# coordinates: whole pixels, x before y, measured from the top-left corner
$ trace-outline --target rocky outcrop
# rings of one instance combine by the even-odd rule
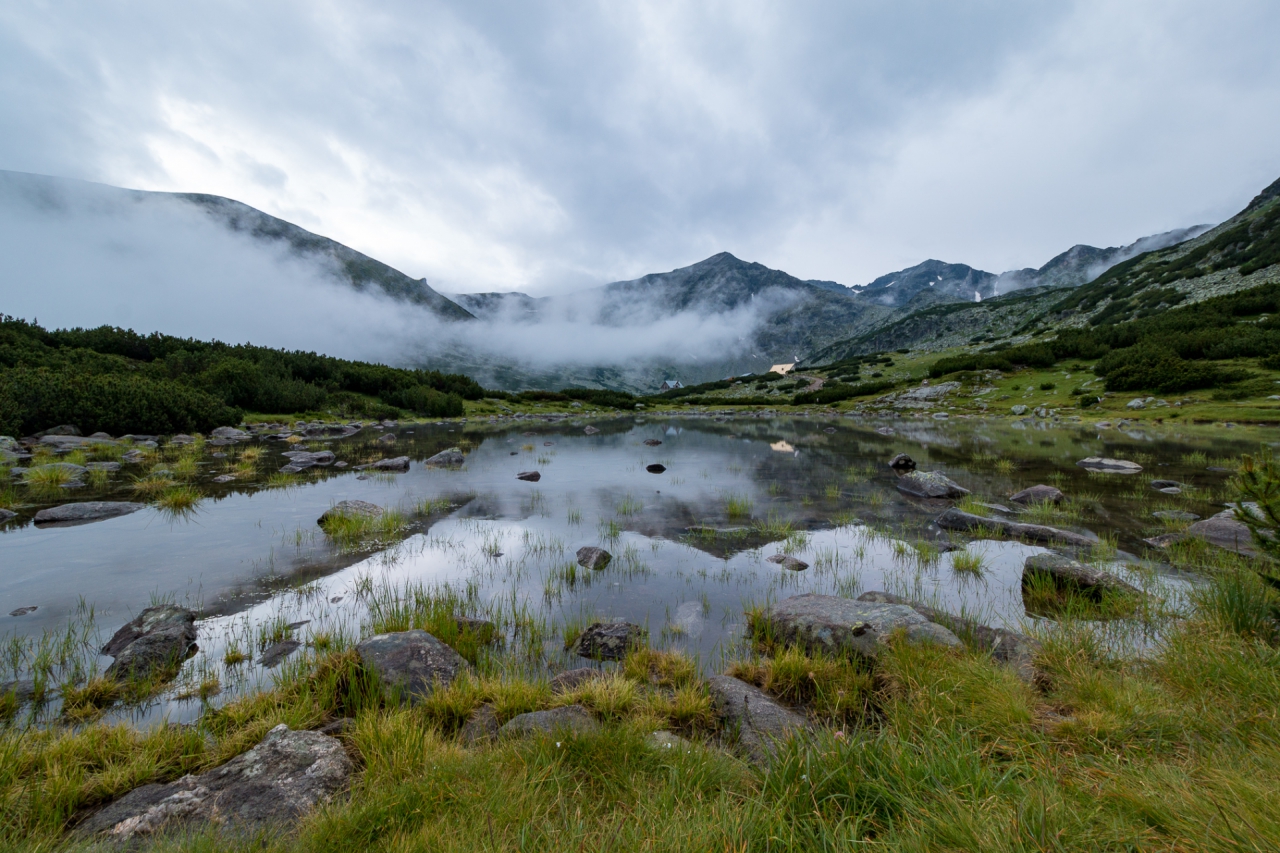
[[[624,622],[614,622],[608,623],[596,622],[584,629],[569,647],[572,652],[582,657],[597,660],[622,660],[630,650],[642,644],[645,634],[644,629],[640,626]]]
[[[601,727],[587,709],[580,705],[571,705],[553,709],[526,713],[515,716],[499,729],[499,736],[528,736],[542,734],[582,735],[598,732]]]
[[[144,609],[137,617],[120,628],[102,648],[100,653],[115,658],[104,674],[109,678],[146,680],[173,676],[183,661],[196,651],[195,614],[190,610],[174,605],[161,605]]]
[[[578,564],[593,571],[605,569],[612,560],[612,555],[607,551],[601,548],[593,546],[585,546],[578,549],[576,556]]]
[[[357,644],[356,651],[363,666],[377,674],[387,692],[401,702],[414,701],[431,693],[437,685],[445,687],[462,673],[471,670],[470,664],[455,651],[424,630],[410,630],[401,632],[376,635]]]
[[[133,842],[171,831],[198,830],[212,824],[245,835],[265,830],[284,829],[317,806],[331,800],[346,789],[353,772],[353,764],[338,740],[316,732],[294,731],[282,724],[272,729],[258,745],[221,766],[202,774],[185,776],[173,783],[144,785],[90,815],[74,831],[80,837],[102,836],[116,842]]]
[[[958,498],[969,494],[969,490],[963,488],[940,472],[911,471],[899,477],[895,484],[898,490],[906,494],[922,498],[943,499]]]
[[[1062,544],[1080,547],[1091,547],[1095,540],[1081,534],[1041,525],[1014,522],[1003,519],[981,516],[951,508],[946,511],[936,519],[936,523],[944,529],[969,531],[981,529],[1000,535],[1040,544]]]
[[[814,594],[802,594],[783,600],[764,611],[763,618],[772,635],[783,642],[821,653],[852,652],[868,660],[876,659],[892,632],[904,630],[908,639],[957,647],[963,645],[951,631],[929,620],[906,605],[858,601],[840,597]]]
[[[452,447],[437,453],[425,460],[424,464],[429,467],[435,467],[448,468],[460,466],[466,462],[464,454],[456,447]]]
[[[734,747],[746,758],[756,764],[767,764],[784,741],[805,733],[811,728],[805,718],[783,706],[754,686],[730,676],[718,675],[708,679],[707,684],[717,715],[728,730]]]
[[[1130,461],[1099,457],[1089,457],[1079,461],[1077,465],[1088,470],[1108,473],[1129,474],[1135,474],[1142,471],[1142,466]]]
[[[1039,484],[1020,491],[1010,496],[1010,501],[1021,504],[1041,504],[1046,503],[1059,504],[1065,499],[1065,495],[1058,489],[1050,485]]]

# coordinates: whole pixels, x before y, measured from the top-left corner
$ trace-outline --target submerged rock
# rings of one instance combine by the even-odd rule
[[[647,446],[654,447],[658,446],[662,444],[662,440],[652,439],[653,438],[644,440],[643,444]]]
[[[262,667],[269,668],[276,666],[302,645],[299,641],[292,639],[285,639],[271,645],[264,650],[259,657],[258,662]]]
[[[146,504],[131,502],[116,502],[93,501],[67,504],[42,510],[36,513],[34,520],[38,526],[62,527],[79,525],[127,515],[145,508]]]
[[[0,508],[0,524],[3,524],[17,517],[18,514],[8,509]]]
[[[895,484],[898,490],[910,495],[923,498],[957,498],[969,494],[969,490],[963,488],[940,472],[910,471],[900,476]]]
[[[577,563],[587,569],[600,570],[606,568],[612,559],[612,555],[607,551],[601,548],[593,546],[585,546],[578,549],[576,555]]]
[[[642,644],[645,632],[641,626],[623,622],[602,623],[596,622],[584,629],[571,645],[569,650],[579,656],[597,660],[622,660],[630,650]]]
[[[778,564],[783,568],[793,571],[802,571],[809,568],[810,565],[790,555],[779,554],[775,554],[766,558],[767,562]]]
[[[1042,525],[1013,522],[1004,519],[981,516],[964,512],[953,507],[947,510],[935,520],[942,529],[971,531],[981,529],[1001,535],[1041,544],[1064,544],[1081,547],[1091,547],[1095,540],[1081,534]]]
[[[424,630],[406,631],[376,635],[361,642],[355,649],[363,665],[377,674],[386,690],[403,702],[412,701],[430,694],[437,686],[446,687],[462,672],[471,670],[470,664],[455,651]]]
[[[1130,461],[1099,457],[1089,457],[1079,461],[1077,465],[1091,471],[1125,474],[1134,474],[1143,470],[1141,465]]]
[[[371,470],[394,471],[404,472],[409,470],[411,462],[408,456],[392,457],[375,462],[356,466],[354,470]]]
[[[572,735],[592,734],[600,730],[600,725],[585,707],[578,705],[571,705],[553,709],[520,714],[513,718],[499,729],[499,736],[528,736],[538,734],[555,734],[560,733]]]
[[[790,738],[805,734],[811,727],[805,718],[785,707],[754,686],[730,676],[719,675],[708,678],[707,685],[717,715],[730,731],[736,734],[735,748],[745,757],[757,764],[769,763],[781,743]]]
[[[454,467],[459,466],[465,463],[465,457],[458,447],[452,447],[435,454],[427,459],[424,464],[429,467]]]
[[[599,429],[593,426],[588,426],[584,428],[584,434],[589,435],[593,435],[599,433],[600,431]]]
[[[892,458],[888,464],[891,469],[896,473],[903,475],[917,470],[917,463],[908,455],[904,453],[899,453]]]
[[[531,471],[527,472],[521,472],[517,474],[517,479],[522,481],[533,482],[538,482],[541,478],[540,472],[536,471]]]
[[[223,826],[246,834],[291,825],[316,806],[328,802],[346,788],[355,768],[339,740],[317,732],[293,731],[283,724],[272,729],[258,745],[223,765],[199,775],[187,775],[172,783],[143,785],[92,814],[76,828],[75,834],[82,837],[105,835],[118,842],[136,841],[163,831],[197,830],[206,825]]]
[[[1152,512],[1153,516],[1164,520],[1173,521],[1195,521],[1201,518],[1199,515],[1187,511],[1173,510],[1162,510]]]
[[[101,653],[115,658],[104,674],[109,678],[146,680],[153,677],[175,675],[180,663],[196,651],[195,614],[191,610],[174,605],[162,605],[144,609],[135,619],[121,627],[101,649]]]
[[[908,638],[914,641],[933,642],[949,646],[961,646],[960,640],[949,630],[928,620],[910,607],[904,605],[857,601],[841,597],[813,594],[802,594],[783,600],[764,611],[763,618],[775,636],[784,642],[815,651],[830,653],[850,651],[868,659],[877,657],[888,638],[895,630],[904,629]]]
[[[38,610],[38,606],[34,605],[29,606],[23,606],[10,611],[9,616],[14,617],[18,617],[23,616]]]
[[[1043,484],[1039,484],[1017,492],[1010,496],[1010,500],[1015,503],[1026,504],[1046,503],[1059,504],[1065,499],[1065,495],[1055,487]]]

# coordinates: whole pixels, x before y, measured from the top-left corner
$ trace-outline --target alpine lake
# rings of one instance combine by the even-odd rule
[[[168,686],[143,702],[107,708],[103,717],[145,726],[195,720],[207,709],[270,685],[280,672],[335,644],[355,642],[415,602],[431,601],[493,624],[487,665],[547,676],[583,664],[566,643],[589,623],[622,620],[645,627],[649,646],[685,651],[709,674],[744,651],[747,611],[805,591],[849,597],[883,590],[991,625],[1022,631],[1052,629],[1053,616],[1027,607],[1022,582],[1024,560],[1047,547],[976,532],[942,531],[934,519],[957,502],[904,495],[888,460],[905,452],[922,471],[939,471],[969,491],[960,508],[997,519],[1029,521],[1088,535],[1093,544],[1070,552],[1143,589],[1165,615],[1189,607],[1187,593],[1201,578],[1174,570],[1146,540],[1221,512],[1234,495],[1229,482],[1241,456],[1275,437],[1264,431],[1218,425],[1157,428],[1046,420],[891,418],[706,411],[676,415],[521,417],[433,423],[366,424],[342,437],[304,437],[305,427],[279,424],[240,440],[159,441],[113,471],[98,471],[80,486],[25,482],[22,469],[66,456],[11,460],[13,518],[0,527],[0,681],[33,679],[47,686],[22,718],[43,724],[59,718],[58,686],[86,682],[112,661],[98,652],[108,637],[149,605],[171,602],[197,611],[198,649]],[[1140,656],[1157,639],[1159,622],[1143,609],[1093,623],[1100,636],[1116,650]],[[79,501],[137,501],[145,508],[93,523],[43,524],[33,520],[38,510]],[[361,535],[329,535],[317,521],[338,502],[354,500],[389,510],[388,520]],[[1020,506],[1008,497],[1036,484],[1055,486],[1067,497],[1061,504]],[[1088,457],[1123,458],[1142,467],[1131,475],[1087,470],[1076,463]],[[295,451],[332,451],[334,461],[283,474]],[[599,570],[579,565],[576,553],[585,546],[604,548],[613,558]],[[186,502],[155,502],[148,488],[186,487]],[[452,447],[464,454],[460,465],[427,465],[426,460]],[[408,457],[407,471],[360,467],[391,457]],[[1153,489],[1152,480],[1174,480],[1176,488]]]

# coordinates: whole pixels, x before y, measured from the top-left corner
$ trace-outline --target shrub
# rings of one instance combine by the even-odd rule
[[[418,385],[388,393],[384,397],[387,403],[410,411],[417,415],[427,417],[460,417],[466,412],[462,398],[455,394],[441,392],[423,385]]]

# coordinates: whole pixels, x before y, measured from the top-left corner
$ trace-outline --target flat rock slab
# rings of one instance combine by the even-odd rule
[[[608,623],[596,622],[584,629],[569,648],[573,653],[586,658],[598,660],[622,660],[628,652],[642,643],[646,632],[641,626],[624,622],[616,622]]]
[[[110,678],[132,678],[143,680],[156,676],[176,674],[177,667],[196,650],[195,614],[191,610],[173,605],[161,605],[144,609],[137,617],[120,628],[102,648],[100,653],[116,658],[104,674]]]
[[[541,478],[540,472],[536,471],[531,471],[527,472],[521,472],[517,474],[517,479],[520,480],[530,482],[538,482]]]
[[[373,503],[361,500],[352,499],[342,501],[336,504],[319,517],[317,522],[322,528],[330,520],[339,517],[351,517],[374,518],[381,516],[384,512],[383,508]]]
[[[210,435],[215,438],[239,441],[247,440],[251,438],[250,433],[233,427],[227,427],[226,426],[216,428],[211,431]]]
[[[465,462],[465,457],[458,447],[453,447],[439,452],[425,460],[424,464],[429,467],[442,467],[444,468],[462,466]]]
[[[959,637],[963,637],[975,646],[990,653],[993,659],[1009,666],[1025,681],[1029,683],[1035,679],[1034,655],[1042,647],[1038,641],[1020,633],[1001,628],[994,628],[963,617],[953,615],[903,597],[880,591],[871,591],[860,596],[857,601],[904,605],[910,607],[926,619],[947,629]]]
[[[398,694],[401,702],[410,701],[429,695],[437,684],[445,687],[463,672],[472,670],[470,664],[455,651],[424,630],[411,630],[373,636],[361,642],[356,649],[363,665],[377,673],[387,691]]]
[[[809,564],[790,555],[779,554],[775,554],[766,558],[767,562],[773,563],[778,565],[785,569],[793,571],[802,571],[809,568]]]
[[[780,743],[807,732],[811,727],[805,718],[785,707],[754,686],[730,676],[718,675],[708,679],[707,684],[716,713],[732,732],[736,732],[736,749],[755,764],[768,764]]]
[[[1021,523],[967,513],[952,507],[947,510],[935,520],[942,529],[971,531],[979,528],[983,528],[994,533],[1035,543],[1048,544],[1063,544],[1081,547],[1091,547],[1095,540],[1081,534],[1041,525]]]
[[[1039,484],[1020,491],[1010,496],[1010,501],[1021,504],[1037,504],[1046,503],[1059,504],[1065,499],[1065,495],[1058,489],[1050,485]]]
[[[813,594],[802,594],[781,601],[764,611],[764,618],[776,637],[786,643],[825,653],[852,652],[866,659],[875,659],[893,631],[903,629],[910,640],[937,643],[958,648],[963,644],[951,631],[930,621],[906,605],[856,601],[841,597]]]
[[[592,426],[588,426],[584,428],[584,434],[589,435],[593,435],[599,433],[600,431],[599,429]]]
[[[958,498],[970,493],[940,472],[910,471],[900,476],[895,485],[900,492],[917,497],[937,499],[950,498]]]
[[[571,705],[549,710],[520,714],[510,720],[498,730],[500,736],[527,736],[539,734],[555,734],[580,735],[598,732],[601,727],[587,709],[580,705]]]
[[[1050,553],[1030,556],[1024,562],[1022,581],[1024,585],[1029,582],[1029,578],[1037,574],[1049,576],[1059,585],[1072,587],[1082,592],[1098,595],[1105,591],[1142,596],[1142,591],[1111,573],[1060,555]]]
[[[16,474],[25,478],[29,478],[34,474],[59,470],[63,472],[72,479],[79,479],[89,470],[83,466],[62,462],[56,462],[24,468],[15,469]]]
[[[578,564],[590,570],[601,570],[607,567],[612,559],[612,555],[607,551],[601,548],[593,546],[585,546],[578,549],[576,556]]]
[[[1078,462],[1077,466],[1093,471],[1123,474],[1136,474],[1143,470],[1141,465],[1130,461],[1099,457],[1089,457]]]
[[[339,740],[317,732],[293,731],[283,724],[273,728],[258,745],[221,766],[200,775],[188,775],[172,783],[143,785],[93,814],[76,828],[75,834],[82,837],[105,835],[118,842],[140,840],[161,832],[197,829],[210,824],[245,832],[287,827],[318,805],[328,802],[346,789],[355,768]]]

